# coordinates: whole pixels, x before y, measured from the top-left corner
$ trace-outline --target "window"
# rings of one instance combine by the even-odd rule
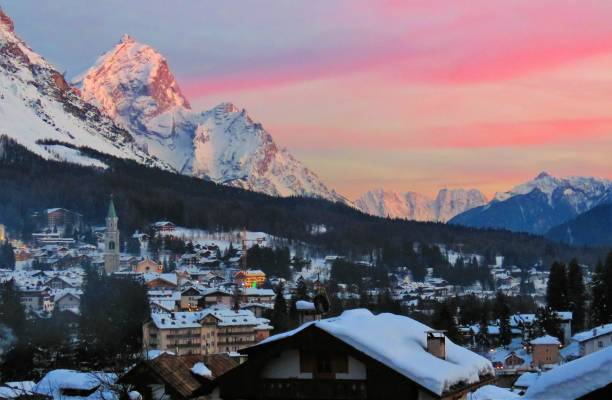
[[[598,341],[598,346],[599,348],[603,348],[604,347],[603,342],[604,341]]]
[[[110,241],[108,246],[109,248],[109,250],[113,250],[115,249],[115,245],[114,241]]]

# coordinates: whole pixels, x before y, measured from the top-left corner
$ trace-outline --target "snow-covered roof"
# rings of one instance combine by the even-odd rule
[[[341,316],[308,323],[294,330],[273,336],[261,342],[258,346],[293,336],[302,330],[313,325],[341,340],[359,351],[380,362],[433,392],[440,395],[452,386],[461,382],[472,383],[478,382],[481,375],[494,375],[494,369],[489,360],[446,339],[446,359],[441,359],[427,352],[426,332],[432,330],[428,326],[407,317],[388,313],[375,315],[365,309],[346,310]]]
[[[530,400],[546,400],[550,399],[563,400],[576,399],[612,383],[612,347],[608,347],[576,360],[561,365],[541,375],[529,388],[525,394],[524,398]]]
[[[558,338],[549,335],[545,335],[540,337],[539,337],[530,341],[530,344],[535,345],[559,345],[561,344]]]
[[[202,362],[198,362],[191,367],[191,372],[197,375],[204,377],[212,378],[212,371]]]
[[[523,388],[527,388],[529,387],[539,378],[540,374],[532,372],[524,372],[524,373],[520,375],[513,385],[515,387]]]
[[[49,371],[36,385],[33,390],[36,393],[49,396],[55,399],[60,399],[68,397],[61,391],[65,389],[84,390],[92,390],[100,387],[100,389],[85,398],[90,399],[112,399],[116,397],[107,387],[114,383],[117,378],[116,374],[100,372],[81,372],[72,370],[60,369]],[[71,399],[76,397],[69,396]]]
[[[244,294],[248,296],[275,296],[275,292],[271,289],[256,288],[248,287],[244,289]]]
[[[315,310],[315,306],[313,302],[306,301],[302,300],[298,300],[296,303],[296,309],[302,311],[313,311]]]
[[[502,400],[517,399],[521,397],[517,394],[507,389],[492,385],[486,385],[471,393],[467,396],[467,400]]]
[[[576,334],[572,337],[572,340],[579,342],[585,341],[591,339],[596,338],[603,335],[612,334],[612,323],[596,327],[587,331],[580,332]]]

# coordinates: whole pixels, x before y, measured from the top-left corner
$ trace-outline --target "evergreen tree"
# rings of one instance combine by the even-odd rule
[[[126,250],[129,254],[137,256],[139,256],[141,251],[141,245],[139,239],[134,237],[130,237],[127,242]]]
[[[547,288],[546,297],[548,306],[557,311],[567,311],[569,307],[568,300],[568,289],[566,268],[564,264],[555,262],[551,266]]]
[[[5,240],[4,242],[0,242],[0,268],[13,269],[15,268],[15,262],[16,262],[13,248],[9,241]]]
[[[0,325],[4,325],[8,327],[19,340],[25,340],[27,324],[25,309],[21,303],[17,292],[15,288],[14,281],[11,280],[3,284],[0,295]]]
[[[287,306],[286,301],[284,295],[284,285],[281,281],[278,285],[275,290],[276,294],[275,298],[273,314],[272,313],[271,323],[274,329],[274,333],[284,332],[288,329],[289,325],[289,320]]]
[[[612,251],[607,256],[605,264],[599,262],[596,268],[592,284],[592,294],[591,319],[592,325],[597,326],[612,322]]]
[[[500,345],[506,346],[510,344],[512,339],[511,335],[510,318],[510,311],[507,302],[506,296],[501,292],[497,292],[495,302],[495,315],[499,322],[500,332]]]
[[[461,338],[458,331],[455,319],[455,315],[453,311],[454,308],[450,301],[447,301],[440,303],[437,305],[432,318],[432,322],[435,329],[442,330],[446,331],[446,336],[452,341],[456,343],[461,343]]]
[[[562,331],[560,327],[561,321],[557,313],[552,308],[548,306],[549,307],[542,307],[537,311],[536,315],[536,319],[534,327],[533,336],[538,337],[542,336],[547,334],[558,338],[562,343],[564,339]]]
[[[569,264],[568,275],[568,293],[569,309],[572,313],[572,330],[575,332],[581,331],[584,327],[585,315],[585,288],[582,270],[576,259],[572,259]]]

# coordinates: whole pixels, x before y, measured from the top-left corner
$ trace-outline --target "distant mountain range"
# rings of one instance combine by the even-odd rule
[[[434,200],[424,195],[414,192],[400,193],[382,189],[375,189],[365,193],[355,201],[355,206],[363,212],[380,217],[386,217],[420,221],[432,221],[445,222],[456,215],[472,208],[486,204],[486,198],[480,191],[473,189],[469,190],[459,189],[441,189]]]
[[[537,234],[545,234],[555,226],[563,224],[580,215],[600,205],[612,203],[612,181],[590,177],[579,177],[557,178],[543,172],[532,180],[516,187],[510,191],[496,194],[495,198],[489,203],[464,212],[449,220],[449,223],[479,228],[497,228]]]

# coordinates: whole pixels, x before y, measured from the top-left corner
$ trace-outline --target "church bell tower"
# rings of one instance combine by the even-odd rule
[[[119,244],[118,220],[112,196],[111,197],[108,212],[106,219],[106,230],[104,238],[104,266],[106,274],[110,274],[118,270],[120,261]]]

